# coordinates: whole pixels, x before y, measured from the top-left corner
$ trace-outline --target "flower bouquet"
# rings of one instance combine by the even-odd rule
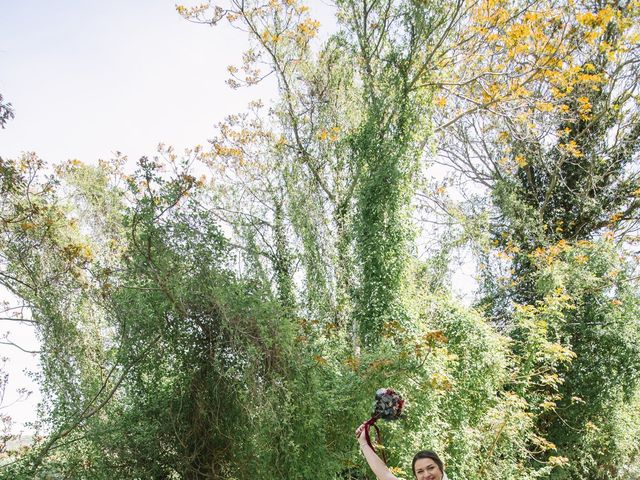
[[[397,392],[389,388],[381,388],[376,391],[373,407],[373,412],[371,417],[365,424],[364,432],[368,445],[375,451],[370,439],[369,430],[372,425],[376,431],[376,444],[382,445],[381,437],[379,429],[374,423],[379,419],[393,421],[402,418],[402,411],[405,401]],[[383,461],[386,463],[386,456],[383,449],[382,452]]]

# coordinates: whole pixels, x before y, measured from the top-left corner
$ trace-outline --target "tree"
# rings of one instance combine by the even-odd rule
[[[637,454],[628,449],[629,436],[637,439],[637,426],[630,426],[622,436],[614,436],[610,426],[595,434],[592,425],[607,425],[614,416],[601,417],[629,406],[637,389],[637,331],[634,318],[636,284],[617,275],[633,267],[617,257],[624,254],[624,244],[613,249],[611,237],[630,242],[636,226],[638,175],[635,165],[639,149],[638,111],[634,93],[637,86],[637,46],[633,26],[637,20],[637,6],[628,2],[576,3],[530,15],[528,24],[520,23],[503,32],[495,32],[487,57],[514,71],[540,55],[540,41],[554,49],[552,61],[513,93],[510,85],[489,84],[481,91],[453,92],[464,103],[483,94],[493,103],[462,119],[443,144],[443,151],[454,168],[490,189],[496,216],[492,228],[496,259],[483,265],[484,306],[515,341],[516,354],[524,358],[540,337],[557,342],[558,350],[576,357],[550,372],[556,377],[545,379],[542,390],[532,389],[529,399],[538,398],[543,412],[539,420],[539,434],[551,441],[557,451],[570,460],[568,467],[555,470],[553,478],[607,478],[618,473],[618,464],[630,461]],[[545,33],[550,28],[563,28],[562,44],[556,44]],[[534,373],[545,364],[541,357],[522,367]],[[524,308],[531,321],[523,326],[519,312]],[[554,317],[546,316],[551,300],[556,303]],[[593,390],[594,374],[603,388]],[[610,240],[597,241],[602,232]]]

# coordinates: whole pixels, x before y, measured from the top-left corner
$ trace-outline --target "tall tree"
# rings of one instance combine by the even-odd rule
[[[611,422],[616,412],[634,405],[638,385],[637,342],[640,334],[635,319],[637,286],[628,270],[633,267],[618,258],[637,225],[639,179],[636,166],[640,147],[637,95],[638,82],[637,5],[629,1],[544,5],[505,31],[494,31],[486,58],[526,77],[528,82],[514,91],[510,84],[487,83],[482,90],[452,91],[461,104],[484,97],[490,102],[449,130],[442,151],[453,167],[490,190],[496,215],[492,233],[499,257],[483,271],[484,306],[515,341],[516,353],[524,359],[541,336],[558,344],[558,350],[576,358],[549,372],[558,376],[544,380],[542,389],[532,389],[530,398],[540,398],[539,430],[570,462],[566,468],[555,470],[554,478],[608,478],[619,473],[619,463],[629,462],[636,455],[628,444],[629,437],[638,438],[637,425],[630,425],[623,435],[613,435]],[[527,61],[544,54],[550,46],[555,50],[545,69],[527,77]],[[555,44],[547,33],[552,29],[563,29],[562,44]],[[534,359],[522,367],[533,374],[545,363]],[[525,309],[530,320],[524,323],[517,311]],[[623,243],[616,248],[610,243],[614,237]],[[603,232],[610,240],[597,241]],[[557,313],[548,317],[551,305]],[[597,434],[594,425],[602,425]],[[558,455],[551,450],[544,455]]]

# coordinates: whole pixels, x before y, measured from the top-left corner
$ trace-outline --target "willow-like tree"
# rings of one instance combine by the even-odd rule
[[[433,88],[428,79],[444,52],[444,46],[465,12],[463,2],[372,2],[339,2],[336,6],[340,30],[321,49],[317,56],[310,50],[310,42],[317,32],[319,24],[307,16],[307,7],[291,2],[252,3],[232,1],[227,7],[195,8],[178,7],[179,12],[193,21],[216,23],[225,19],[249,33],[255,46],[246,55],[241,70],[231,66],[232,86],[252,83],[269,74],[276,76],[282,100],[276,114],[279,124],[269,151],[247,152],[246,145],[258,135],[245,130],[228,131],[215,144],[216,154],[244,168],[249,161],[252,169],[264,162],[264,154],[275,159],[273,165],[281,165],[285,175],[281,180],[288,192],[285,206],[290,213],[292,225],[302,241],[309,291],[320,294],[325,291],[325,311],[328,321],[338,325],[350,322],[358,343],[374,345],[388,322],[406,319],[404,284],[412,232],[410,209],[419,161],[430,130],[430,104]],[[295,212],[308,208],[310,197],[318,204],[309,219]],[[340,260],[327,268],[317,266],[323,261],[324,251]],[[316,240],[322,230],[330,245],[319,246]],[[351,302],[354,314],[345,316]],[[261,61],[267,71],[258,71]],[[318,303],[310,298],[306,304]],[[355,262],[348,257],[354,252]]]

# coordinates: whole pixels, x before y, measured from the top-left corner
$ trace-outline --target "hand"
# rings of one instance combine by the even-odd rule
[[[360,445],[367,445],[367,441],[365,431],[365,427],[366,423],[367,422],[363,423],[356,429],[355,434],[358,441]]]

